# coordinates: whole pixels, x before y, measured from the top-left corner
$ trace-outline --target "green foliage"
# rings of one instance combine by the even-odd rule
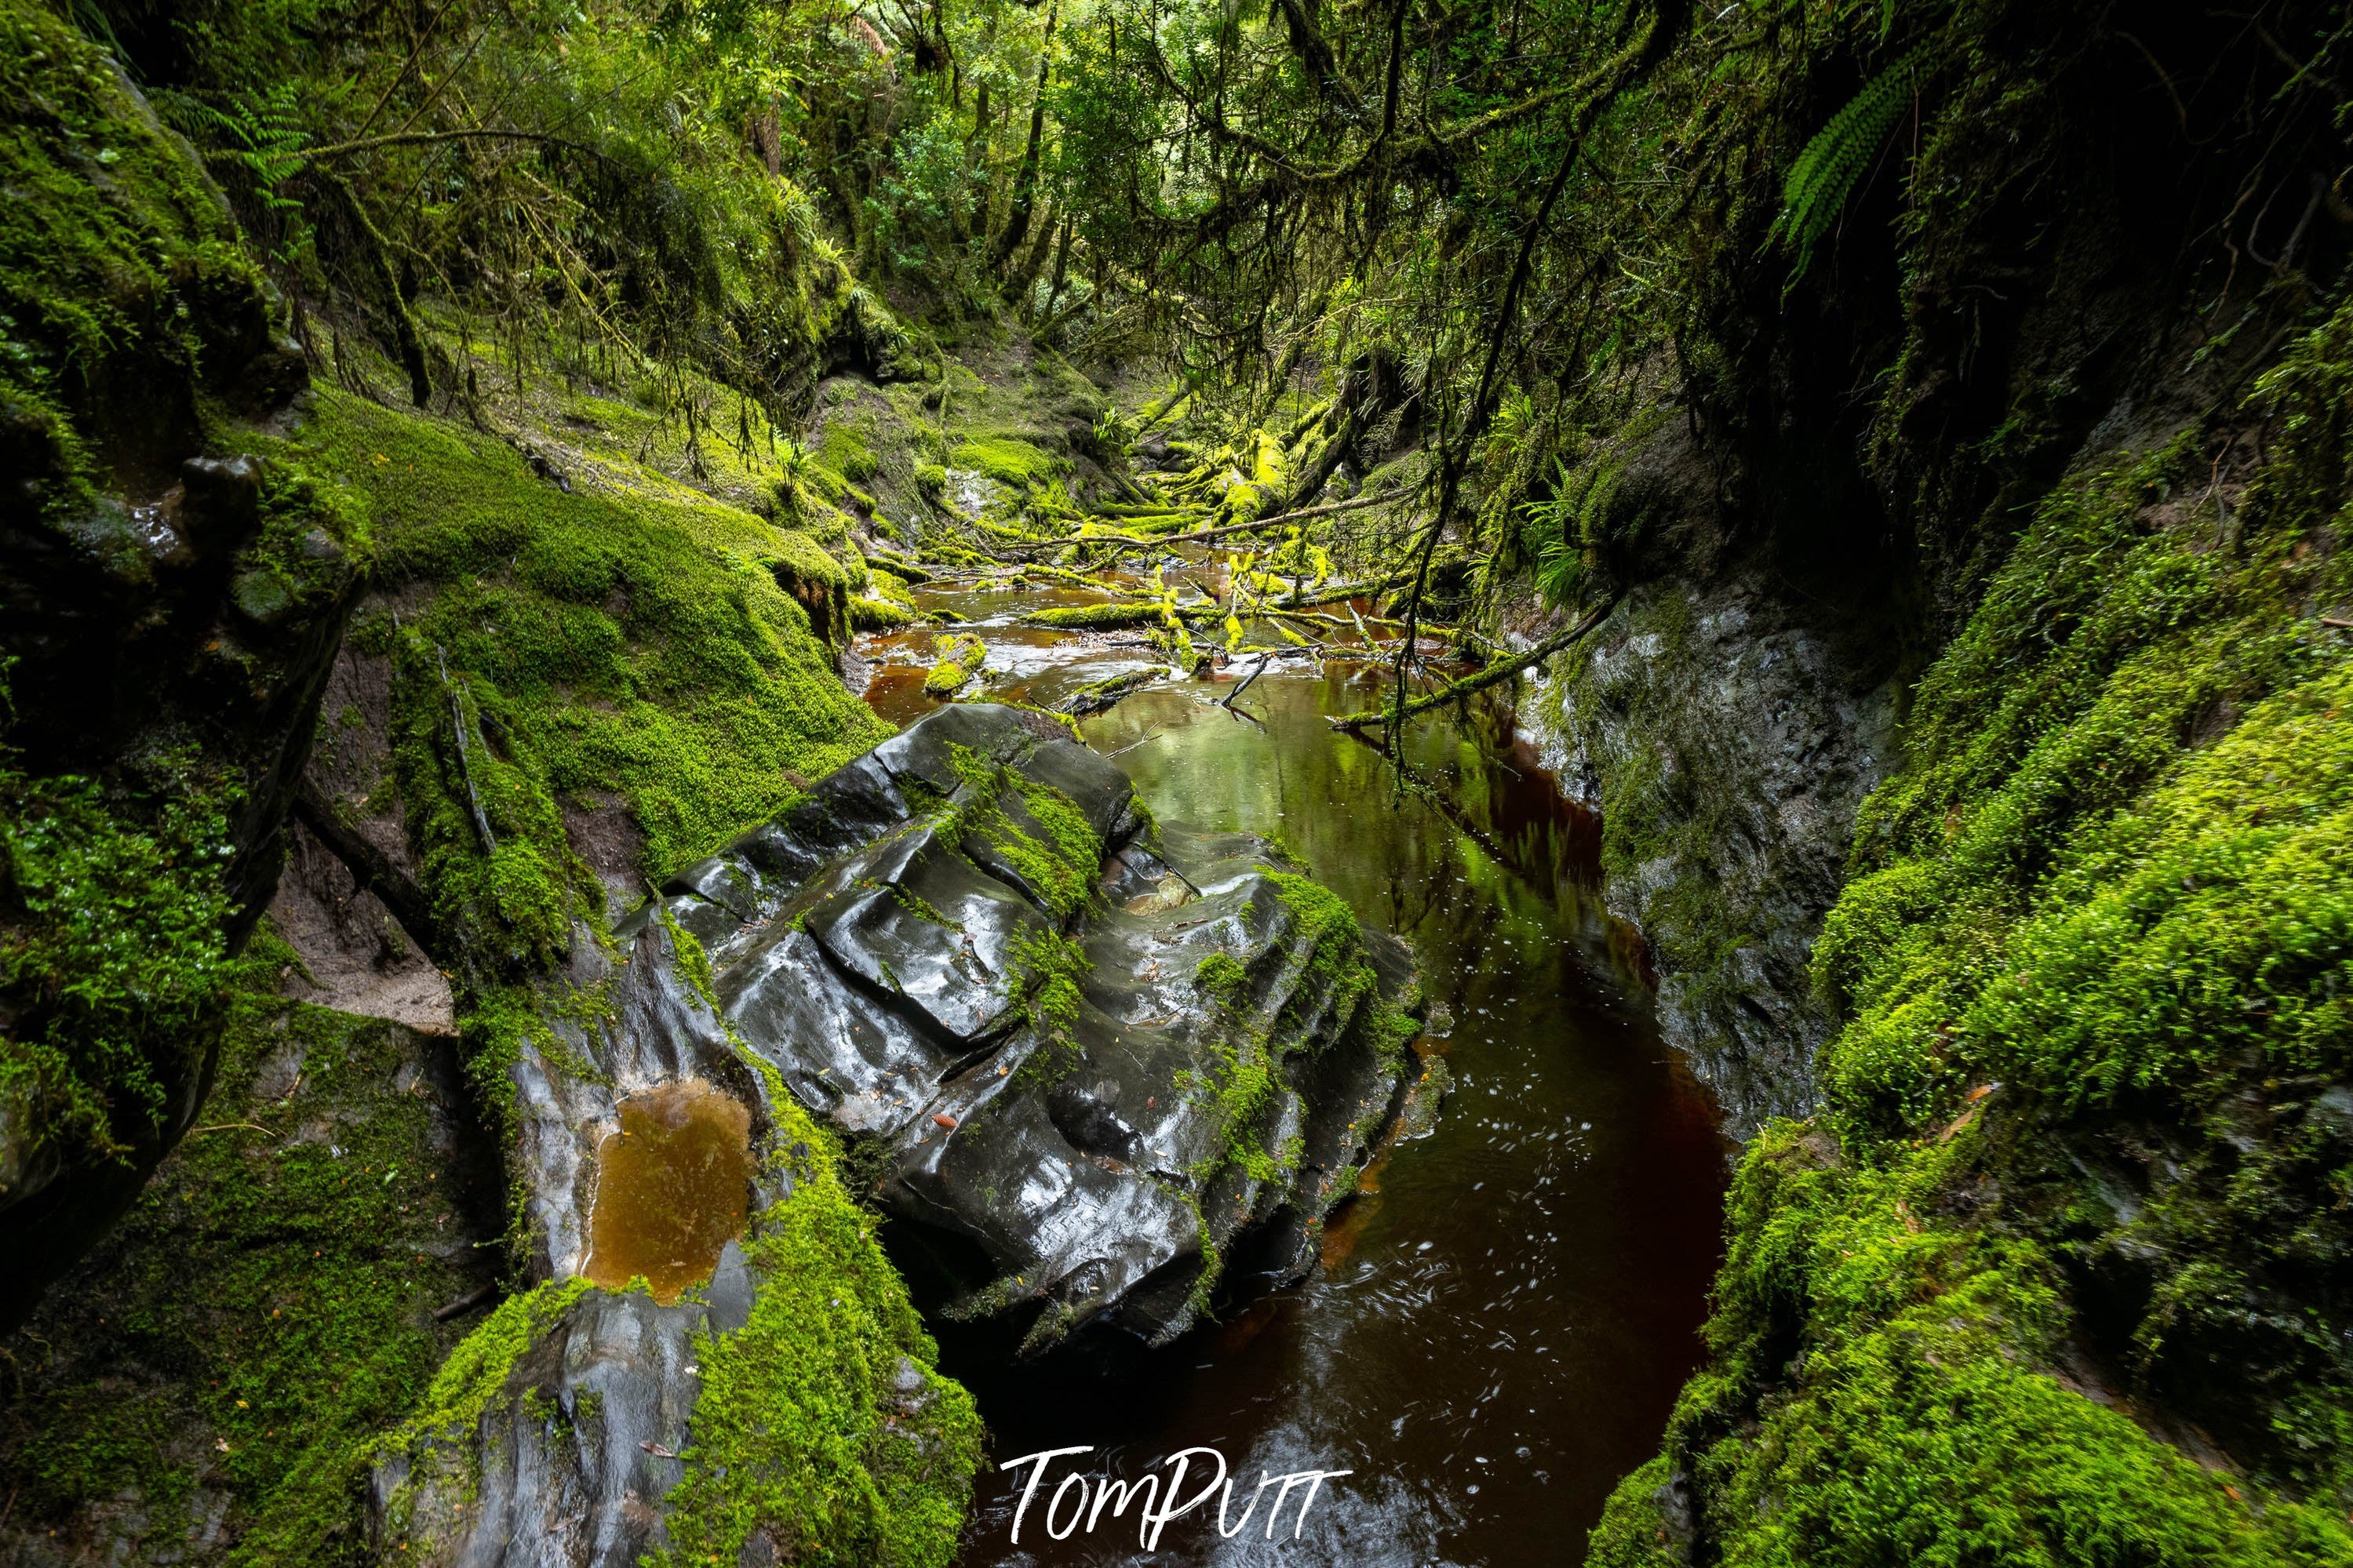
[[[1792,280],[1809,270],[1819,245],[1830,234],[1851,193],[1873,163],[1897,119],[1912,103],[1926,51],[1917,47],[1870,81],[1810,140],[1789,168],[1783,188],[1783,209],[1770,231],[1796,252]]]
[[[61,520],[88,510],[101,465],[184,454],[195,447],[197,396],[207,376],[235,374],[269,321],[257,269],[237,245],[236,228],[201,170],[177,141],[162,132],[104,54],[35,0],[7,0],[0,21],[0,179],[10,197],[0,208],[0,408],[10,423],[8,461],[42,512]]]
[[[138,1140],[153,1143],[174,1110],[170,1086],[194,1082],[227,998],[231,971],[223,928],[229,906],[220,878],[229,854],[227,824],[216,792],[185,771],[166,772],[161,798],[135,803],[112,800],[89,778],[26,776],[0,747],[0,1003],[10,1022],[0,1046],[0,1121],[11,1131],[0,1182],[13,1187],[50,1165],[90,1152],[119,1158]]]

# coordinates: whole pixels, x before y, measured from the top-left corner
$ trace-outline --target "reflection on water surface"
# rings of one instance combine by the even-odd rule
[[[969,1568],[1114,1563],[1481,1564],[1502,1568],[1575,1563],[1612,1486],[1655,1451],[1674,1394],[1700,1356],[1696,1332],[1717,1250],[1725,1153],[1712,1105],[1656,1036],[1641,983],[1640,944],[1599,907],[1595,818],[1566,803],[1491,709],[1418,720],[1408,745],[1413,788],[1368,744],[1329,730],[1324,717],[1374,706],[1381,670],[1336,658],[1277,667],[1249,689],[1241,719],[1212,705],[1231,685],[1195,681],[1150,689],[1082,724],[1092,744],[1118,761],[1160,820],[1278,838],[1373,924],[1414,943],[1434,1013],[1429,1047],[1445,1053],[1455,1088],[1430,1135],[1399,1142],[1366,1171],[1361,1197],[1333,1217],[1319,1270],[1300,1287],[1229,1304],[1219,1321],[1160,1353],[1096,1340],[1042,1365],[1012,1365],[990,1334],[938,1322],[945,1366],[976,1392],[1000,1459],[1082,1443],[1089,1474],[1136,1478],[1188,1446],[1216,1447],[1236,1472],[1235,1519],[1261,1474],[1343,1468],[1293,1541],[1293,1509],[1271,1543],[1259,1525],[1225,1541],[1200,1512],[1171,1523],[1148,1558],[1131,1521],[1048,1541],[1033,1508],[1018,1550],[1008,1543],[1018,1477],[985,1474],[962,1561]],[[1008,677],[994,692],[1039,702],[1152,656],[1072,638],[1060,664],[1028,634],[997,650],[1016,598],[936,594],[929,599],[980,627]],[[932,705],[892,678],[890,647],[877,638],[878,709],[903,723]]]

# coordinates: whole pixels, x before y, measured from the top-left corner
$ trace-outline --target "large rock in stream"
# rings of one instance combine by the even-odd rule
[[[899,1256],[927,1260],[923,1287],[950,1316],[1003,1316],[1032,1353],[1093,1322],[1166,1343],[1196,1321],[1232,1259],[1247,1252],[1252,1281],[1297,1278],[1314,1261],[1323,1224],[1419,1077],[1409,1045],[1416,989],[1409,952],[1392,937],[1364,932],[1338,898],[1292,870],[1264,840],[1155,825],[1122,773],[1044,715],[976,703],[944,708],[817,785],[782,816],[671,879],[607,949],[584,942],[570,992],[542,1011],[547,1034],[518,1058],[519,1158],[539,1269],[548,1280],[617,1283],[610,1205],[632,1195],[599,1190],[598,1156],[637,1105],[717,1089],[748,1116],[751,1229],[702,1264],[710,1281],[664,1304],[654,1292],[552,1284],[509,1316],[506,1358],[444,1384],[463,1426],[422,1422],[375,1475],[379,1547],[408,1563],[622,1564],[670,1542],[678,1499],[693,1493],[698,1391],[766,1293],[796,1283],[762,1267],[764,1227],[783,1224],[816,1167],[791,1129],[813,1117],[837,1131],[857,1190],[898,1220]],[[871,1394],[876,1418],[923,1453],[941,1388],[917,1360],[883,1356]],[[817,1291],[807,1310],[849,1313],[860,1306]]]

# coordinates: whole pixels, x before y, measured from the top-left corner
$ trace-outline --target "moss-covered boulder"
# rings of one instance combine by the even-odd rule
[[[1189,1324],[1239,1237],[1264,1235],[1272,1273],[1306,1267],[1321,1224],[1400,1099],[1411,962],[1399,943],[1365,936],[1335,897],[1284,869],[1260,841],[1155,831],[1123,776],[1048,719],[997,706],[949,707],[820,782],[779,817],[672,879],[605,944],[582,943],[512,1059],[513,1164],[536,1289],[512,1298],[451,1356],[410,1421],[382,1447],[371,1494],[375,1548],[387,1559],[431,1563],[509,1562],[510,1543],[580,1542],[580,1562],[945,1563],[955,1548],[980,1448],[969,1396],[931,1370],[934,1350],[878,1238],[867,1195],[974,1267],[949,1285],[961,1310],[1025,1314],[1033,1346],[1103,1316],[1158,1341]],[[700,1098],[744,1162],[716,1198],[742,1229],[683,1273],[631,1260],[627,1218],[648,1198],[628,1142],[666,1136],[631,1109]],[[663,1188],[649,1206],[667,1224],[689,1200]]]
[[[941,1265],[951,1312],[1021,1314],[1033,1350],[1098,1317],[1163,1342],[1187,1327],[1219,1278],[1224,1252],[1245,1232],[1261,1232],[1271,1275],[1304,1268],[1324,1214],[1348,1194],[1347,1173],[1393,1116],[1406,1077],[1411,960],[1400,943],[1361,931],[1340,900],[1288,868],[1263,841],[1155,827],[1123,774],[1047,719],[1003,707],[965,703],[939,710],[824,783],[783,818],[667,882],[659,914],[708,945],[713,993],[733,1038],[800,1103],[849,1140],[849,1165]]]

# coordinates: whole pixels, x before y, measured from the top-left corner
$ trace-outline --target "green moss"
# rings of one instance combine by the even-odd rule
[[[819,456],[821,461],[834,472],[851,484],[862,484],[874,478],[881,470],[881,465],[869,446],[865,434],[854,426],[836,423],[826,430]]]
[[[557,801],[576,791],[618,792],[647,834],[643,863],[649,872],[690,860],[786,805],[797,791],[785,775],[819,776],[889,731],[841,687],[807,608],[759,563],[786,563],[795,580],[839,589],[846,574],[806,536],[710,500],[616,489],[566,495],[533,475],[518,458],[457,426],[396,413],[326,390],[316,420],[286,448],[374,519],[383,584],[415,584],[396,631],[385,615],[363,623],[357,640],[395,658],[398,786],[427,860],[427,890],[459,928],[485,932],[491,954],[507,964],[543,963],[565,943],[569,921],[601,908],[602,894],[569,855]],[[469,720],[468,764],[500,847],[487,853],[471,818],[455,743],[454,690]]]
[[[920,613],[903,605],[885,599],[859,597],[851,599],[849,605],[851,625],[857,631],[892,633],[919,623],[924,618]]]
[[[976,635],[961,634],[934,637],[934,647],[936,662],[927,675],[923,688],[927,694],[944,700],[955,696],[984,666],[987,657],[987,645]]]
[[[979,844],[1009,869],[1060,920],[1067,921],[1087,901],[1102,862],[1103,846],[1076,803],[1060,790],[959,746],[951,747],[951,762],[965,786],[955,806],[951,837],[968,849]],[[1019,818],[1006,808],[1008,795],[1019,801]]]
[[[1048,607],[1021,616],[1029,624],[1060,629],[1082,630],[1109,630],[1160,625],[1166,617],[1163,606],[1155,601],[1138,604],[1116,603]]]
[[[1303,975],[1276,1023],[1278,1028],[1301,1028],[1308,1022],[1308,1009],[1329,1010],[1341,1022],[1333,1037],[1337,1037],[1367,1003],[1379,1006],[1377,978],[1366,956],[1361,931],[1354,912],[1337,894],[1305,876],[1283,871],[1268,875],[1304,941]]]
[[[1239,1005],[1247,989],[1248,973],[1241,963],[1229,953],[1216,952],[1202,959],[1196,969],[1195,984],[1201,993],[1215,999],[1219,1005],[1229,1010]]]
[[[239,246],[231,216],[184,143],[164,132],[109,58],[71,26],[32,0],[6,0],[0,18],[0,180],[10,197],[0,208],[0,404],[13,426],[16,458],[43,520],[58,524],[90,511],[101,466],[184,455],[194,447],[206,372],[235,374],[271,325],[259,273]]]
[[[2158,1564],[2341,1560],[2353,1542],[2334,1515],[2281,1501],[2259,1510],[2231,1495],[2237,1489],[2037,1366],[2059,1355],[2067,1330],[2063,1276],[2033,1242],[1935,1215],[1933,1207],[1972,1155],[1965,1146],[1927,1145],[1876,1169],[1825,1164],[1817,1135],[1782,1122],[1766,1131],[1742,1162],[1727,1215],[1732,1242],[1708,1332],[1714,1364],[1686,1388],[1671,1426],[1671,1448],[1689,1466],[1705,1502],[1703,1523],[1731,1563],[2142,1563]],[[1593,1542],[1589,1561],[1616,1566],[1657,1561],[1664,1519],[1653,1496],[1665,1473],[1656,1463],[1623,1483]],[[1795,1327],[1802,1360],[1781,1394],[1760,1407],[1750,1404],[1753,1379],[1780,1374]]]
[[[179,792],[144,804],[113,801],[92,781],[75,777],[32,778],[15,770],[0,748],[0,997],[11,1024],[0,1046],[0,1122],[11,1130],[0,1184],[15,1184],[55,1160],[122,1156],[142,1137],[152,1142],[174,1110],[171,1086],[193,1083],[229,998],[230,965],[222,927],[229,909],[219,874],[228,851],[227,822],[214,794],[183,773]]]
[[[469,1437],[502,1391],[515,1362],[592,1288],[585,1279],[575,1279],[547,1282],[504,1300],[452,1351],[432,1380],[419,1405],[387,1446],[403,1447],[415,1441],[436,1438],[461,1441]]]
[[[1059,1081],[1078,1067],[1082,1052],[1073,1031],[1082,997],[1079,984],[1091,967],[1082,945],[1050,931],[1034,937],[1016,937],[1009,950],[1018,980],[1025,1020],[1039,1039],[1015,1075],[1014,1087],[1048,1086]]]
[[[1264,1112],[1282,1089],[1276,1073],[1280,1048],[1270,1037],[1253,1032],[1244,1034],[1239,1041],[1223,1039],[1211,1042],[1212,1066],[1189,1087],[1206,1090],[1206,1105],[1219,1137],[1216,1148],[1198,1163],[1193,1174],[1205,1184],[1228,1168],[1239,1168],[1250,1180],[1273,1183],[1288,1173],[1279,1154],[1264,1148],[1261,1129]]]
[[[1029,442],[1009,436],[969,437],[951,453],[950,466],[975,470],[1008,488],[1021,489],[1045,483],[1065,467]]]
[[[2344,603],[2342,389],[2353,361],[2353,315],[2339,312],[2263,380],[2257,407],[2278,434],[2228,533],[2211,505],[2177,505],[2211,484],[2199,435],[2069,481],[2047,496],[1961,634],[1920,685],[1902,768],[1861,813],[1851,881],[1815,952],[1816,984],[1846,1016],[1820,1055],[1821,1126],[1772,1125],[1743,1161],[1734,1189],[1705,1373],[1687,1388],[1668,1438],[1710,1554],[1723,1563],[2253,1563],[2353,1560],[2353,1358],[2331,1281],[2353,1265],[2353,1131],[2327,1108],[2353,1066],[2353,658],[2313,608]],[[2211,1472],[2083,1388],[2087,1365],[2221,1445],[2241,1467],[2234,1479]],[[1622,1487],[1593,1543],[1598,1563],[1651,1562],[1662,1548],[1655,1466]]]
[[[470,1290],[476,1279],[450,1219],[470,1199],[438,1150],[426,1100],[392,1088],[417,1049],[392,1026],[281,1001],[265,990],[294,955],[264,929],[236,970],[208,1112],[75,1279],[49,1297],[15,1349],[19,1386],[0,1423],[0,1464],[17,1497],[12,1521],[27,1531],[117,1514],[130,1497],[156,1541],[180,1540],[209,1520],[233,1542],[223,1560],[230,1563],[357,1563],[366,1555],[362,1482],[376,1436],[418,1403],[463,1326],[435,1323],[429,1310]]]
[[[744,1252],[763,1279],[748,1323],[734,1333],[698,1336],[699,1393],[683,1477],[668,1499],[669,1545],[648,1560],[659,1568],[738,1560],[747,1540],[762,1531],[795,1562],[852,1568],[943,1568],[953,1560],[982,1445],[981,1426],[968,1394],[929,1369],[935,1352],[873,1235],[873,1222],[844,1191],[822,1152],[789,1196],[763,1214]],[[777,1143],[829,1152],[830,1142],[795,1103],[776,1098]],[[903,1360],[916,1369],[922,1391],[910,1400],[893,1391]]]

